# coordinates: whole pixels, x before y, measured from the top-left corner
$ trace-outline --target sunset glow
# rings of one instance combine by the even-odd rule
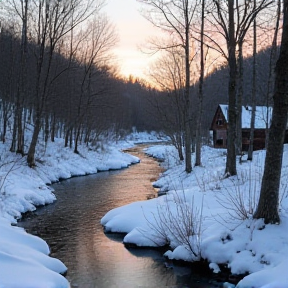
[[[128,77],[130,75],[141,78],[147,78],[145,72],[147,76],[148,65],[152,60],[151,56],[147,55],[140,51],[140,47],[143,47],[148,38],[152,36],[156,31],[152,26],[140,13],[140,4],[135,0],[127,0],[123,1],[115,0],[108,0],[104,10],[107,15],[116,28],[119,39],[119,41],[113,51],[117,58],[117,63],[119,64],[120,72],[123,76]]]

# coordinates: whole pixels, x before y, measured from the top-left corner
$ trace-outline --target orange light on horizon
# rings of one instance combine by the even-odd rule
[[[119,37],[119,42],[112,51],[116,57],[120,72],[124,77],[128,77],[131,75],[136,78],[147,79],[149,62],[150,64],[152,61],[152,57],[140,51],[140,47],[144,47],[146,40],[158,31],[141,15],[139,11],[140,7],[136,0],[127,0],[123,1],[115,0],[108,0],[107,4],[104,9],[111,22],[115,24],[116,30]]]

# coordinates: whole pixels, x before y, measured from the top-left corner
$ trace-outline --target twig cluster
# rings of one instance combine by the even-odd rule
[[[184,192],[174,191],[174,192],[161,197],[156,214],[153,213],[152,221],[145,215],[149,227],[154,233],[149,239],[153,241],[151,238],[159,239],[160,238],[165,239],[166,242],[172,249],[180,245],[182,245],[190,252],[193,259],[199,260],[201,256],[200,246],[201,242],[203,215],[203,200],[200,208],[196,207],[193,196],[189,202]]]

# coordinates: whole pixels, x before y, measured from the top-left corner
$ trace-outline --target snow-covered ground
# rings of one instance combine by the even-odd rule
[[[139,161],[137,157],[121,152],[120,149],[133,146],[133,140],[140,141],[158,141],[157,135],[142,133],[134,133],[134,137],[128,137],[126,141],[121,141],[117,143],[107,143],[95,152],[84,145],[79,147],[80,154],[73,153],[73,149],[65,148],[63,139],[58,139],[53,143],[49,142],[47,147],[40,144],[37,147],[36,161],[37,167],[33,170],[26,165],[26,158],[9,152],[9,144],[0,143],[0,287],[11,288],[65,288],[70,286],[66,278],[59,274],[66,271],[67,267],[57,259],[49,257],[49,247],[45,241],[37,237],[28,234],[21,228],[14,226],[22,213],[35,210],[36,206],[49,204],[56,200],[52,190],[47,184],[74,176],[84,175],[111,169],[121,169]]]
[[[253,162],[244,161],[237,164],[238,176],[222,180],[225,169],[226,157],[226,150],[202,147],[202,167],[195,167],[191,174],[187,175],[184,171],[184,164],[177,161],[176,152],[172,146],[162,145],[148,148],[146,152],[154,156],[166,160],[163,164],[167,169],[155,184],[163,191],[167,191],[166,195],[153,199],[134,203],[111,210],[100,220],[106,231],[121,232],[127,233],[123,242],[141,246],[153,246],[169,244],[172,250],[165,253],[168,258],[190,261],[198,260],[203,258],[208,260],[211,268],[215,273],[219,272],[223,264],[228,266],[234,274],[248,273],[246,277],[238,283],[237,288],[288,288],[288,282],[288,185],[288,176],[287,161],[283,161],[280,197],[280,211],[281,223],[277,225],[265,225],[262,220],[253,220],[252,216],[255,211],[258,202],[265,157],[265,151],[254,152]],[[285,146],[284,159],[288,158],[288,146]],[[226,282],[225,287],[233,287],[235,286]]]
[[[195,167],[190,175],[185,174],[183,164],[177,160],[175,148],[168,145],[158,145],[147,149],[147,153],[165,160],[163,164],[167,170],[155,184],[168,195],[146,201],[137,202],[111,210],[101,220],[107,231],[127,232],[124,242],[145,246],[170,245],[172,251],[167,251],[166,257],[191,261],[204,258],[210,262],[211,269],[216,273],[222,268],[221,264],[227,265],[233,273],[250,273],[237,286],[237,288],[288,288],[288,259],[288,192],[287,181],[288,171],[286,161],[283,161],[283,168],[280,198],[280,209],[281,221],[280,225],[264,225],[262,221],[254,221],[251,217],[256,208],[265,158],[265,151],[255,152],[253,162],[238,163],[238,176],[227,179],[222,179],[225,167],[225,150],[202,147],[202,167]],[[49,204],[56,200],[52,190],[47,184],[69,177],[88,174],[109,169],[120,169],[138,161],[136,157],[120,152],[120,149],[131,147],[135,142],[158,141],[157,136],[145,133],[138,133],[116,144],[112,142],[95,151],[83,146],[79,147],[80,155],[74,154],[72,149],[64,148],[63,140],[57,139],[55,143],[48,143],[48,147],[37,145],[37,166],[34,170],[27,167],[26,159],[9,152],[9,147],[5,144],[0,143],[0,287],[10,288],[14,287],[29,288],[68,288],[70,283],[59,273],[64,273],[67,269],[63,263],[49,256],[49,247],[42,239],[28,234],[21,228],[13,226],[25,211],[34,211],[37,205]],[[287,159],[288,149],[286,145],[284,159]],[[234,287],[227,283],[226,287]]]

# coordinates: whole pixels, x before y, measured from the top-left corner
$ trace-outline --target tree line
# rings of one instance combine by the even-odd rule
[[[1,3],[0,42],[0,78],[1,142],[7,142],[7,128],[9,132],[10,151],[27,155],[27,162],[30,167],[35,166],[35,151],[38,139],[43,136],[46,145],[49,140],[54,141],[56,136],[65,138],[65,146],[73,146],[74,152],[78,154],[78,146],[80,142],[96,144],[98,140],[112,130],[116,137],[120,137],[126,131],[131,131],[133,126],[145,127],[151,130],[156,126],[148,123],[156,123],[152,120],[143,120],[145,116],[134,112],[137,105],[144,106],[140,103],[144,94],[148,95],[148,85],[132,79],[121,79],[111,61],[112,57],[111,48],[118,42],[114,27],[105,15],[101,12],[105,1],[81,1],[77,0],[65,1],[36,1],[26,0],[18,1],[10,0]]]
[[[195,138],[196,148],[196,165],[201,165],[200,145],[204,95],[205,91],[203,87],[205,78],[209,77],[215,70],[225,66],[229,68],[229,72],[227,84],[227,89],[229,108],[229,118],[228,149],[228,154],[226,166],[226,175],[237,175],[236,166],[236,155],[241,154],[241,124],[243,99],[245,90],[244,83],[244,57],[252,56],[256,59],[257,53],[266,48],[272,46],[269,70],[272,78],[268,81],[271,85],[276,59],[280,14],[281,1],[264,0],[260,1],[228,1],[206,0],[192,1],[138,0],[143,6],[143,16],[162,32],[163,36],[150,40],[146,47],[146,52],[159,54],[159,60],[151,68],[150,78],[163,90],[167,90],[170,95],[181,94],[183,106],[181,112],[183,116],[183,142],[185,149],[186,158],[191,158],[191,139]],[[255,108],[256,97],[252,96],[257,94],[257,80],[259,76],[261,63],[253,62],[249,71],[254,71],[251,78],[254,82],[252,90],[247,93],[251,95],[251,105]],[[191,162],[187,160],[185,171],[190,173],[192,169]],[[268,89],[273,90],[272,84]],[[269,106],[271,101],[267,101]]]

